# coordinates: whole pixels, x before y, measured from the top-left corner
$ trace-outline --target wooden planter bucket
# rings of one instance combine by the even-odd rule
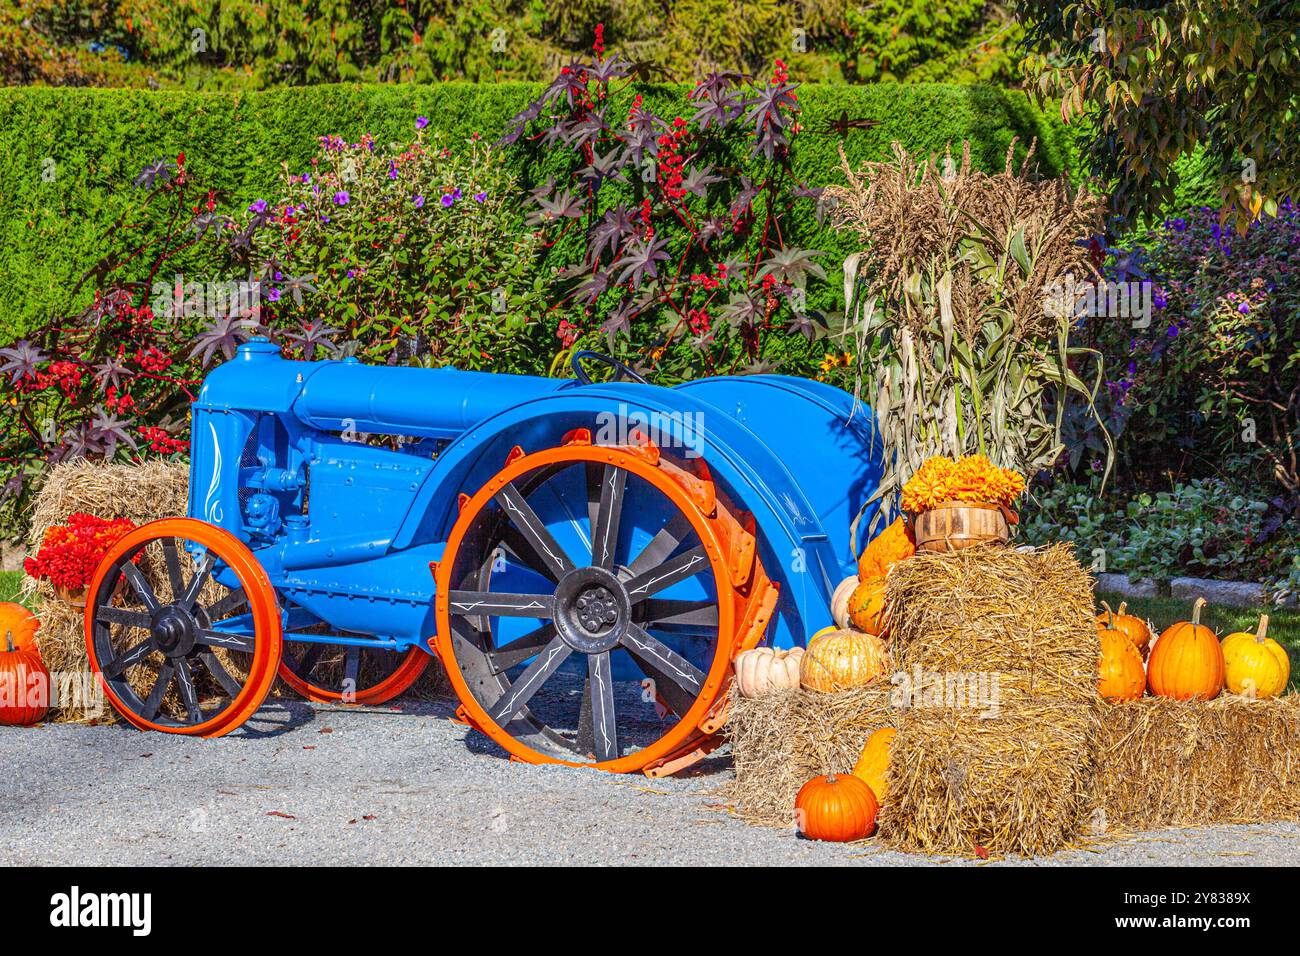
[[[975,502],[952,501],[945,502],[911,517],[917,552],[939,552],[952,551],[978,544],[992,542],[1007,543],[1010,538],[1010,525],[1016,523],[1016,515],[1004,506]]]

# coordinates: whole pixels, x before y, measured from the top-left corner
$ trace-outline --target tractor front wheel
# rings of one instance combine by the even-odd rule
[[[102,560],[88,587],[84,622],[89,663],[112,706],[129,722],[140,729],[209,737],[221,736],[241,725],[261,706],[275,679],[282,649],[281,619],[273,588],[252,552],[230,532],[197,519],[175,518],[145,524],[116,541]],[[239,585],[230,590],[217,582],[216,575],[229,570]]]

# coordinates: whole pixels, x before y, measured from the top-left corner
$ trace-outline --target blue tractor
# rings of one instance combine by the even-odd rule
[[[459,700],[458,716],[520,759],[664,775],[698,759],[716,744],[736,653],[763,643],[789,647],[829,623],[831,591],[855,569],[850,525],[880,479],[880,450],[871,413],[843,391],[815,381],[772,375],[706,378],[669,388],[650,385],[622,364],[591,352],[576,355],[571,379],[362,364],[353,358],[316,362],[284,361],[276,345],[254,339],[208,376],[193,407],[188,515],[142,525],[116,543],[92,579],[84,618],[89,656],[113,707],[138,728],[216,737],[238,727],[261,706],[277,676],[308,699],[378,705],[407,689],[437,655]],[[614,381],[594,383],[583,363],[611,366]]]

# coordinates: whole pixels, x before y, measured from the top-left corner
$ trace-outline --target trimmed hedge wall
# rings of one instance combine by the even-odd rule
[[[242,93],[38,88],[6,88],[0,96],[0,343],[59,313],[86,303],[67,301],[69,288],[102,253],[101,237],[131,200],[131,182],[146,162],[185,151],[187,168],[196,182],[217,189],[229,209],[275,195],[282,161],[295,171],[305,169],[321,135],[332,133],[352,139],[369,130],[380,142],[410,140],[415,115],[429,116],[430,128],[452,142],[476,132],[491,140],[539,89],[535,84],[446,84],[430,85],[336,85]],[[1058,120],[1035,111],[1022,93],[984,86],[878,84],[869,86],[802,86],[799,91],[807,134],[800,137],[796,162],[799,176],[812,185],[842,181],[836,148],[840,137],[813,133],[841,114],[879,120],[877,128],[851,132],[843,142],[851,163],[887,157],[893,139],[914,151],[941,153],[950,142],[958,153],[962,139],[971,140],[975,164],[990,169],[1000,166],[1012,137],[1039,138],[1039,170],[1050,174],[1074,169],[1071,139]],[[646,105],[671,117],[684,109],[685,86],[644,87]],[[798,230],[800,243],[842,256],[846,238],[806,223]],[[510,152],[526,182],[545,177],[545,160],[521,149]]]

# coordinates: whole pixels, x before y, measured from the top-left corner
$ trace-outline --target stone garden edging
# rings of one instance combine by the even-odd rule
[[[1170,580],[1168,592],[1163,594],[1157,581],[1152,578],[1144,578],[1132,583],[1127,575],[1114,573],[1096,574],[1097,590],[1118,594],[1126,598],[1169,597],[1191,599],[1202,596],[1211,603],[1237,607],[1255,607],[1265,602],[1265,587],[1258,582],[1228,581],[1187,577],[1175,577]],[[1296,606],[1296,598],[1292,596],[1281,602],[1283,606]]]

